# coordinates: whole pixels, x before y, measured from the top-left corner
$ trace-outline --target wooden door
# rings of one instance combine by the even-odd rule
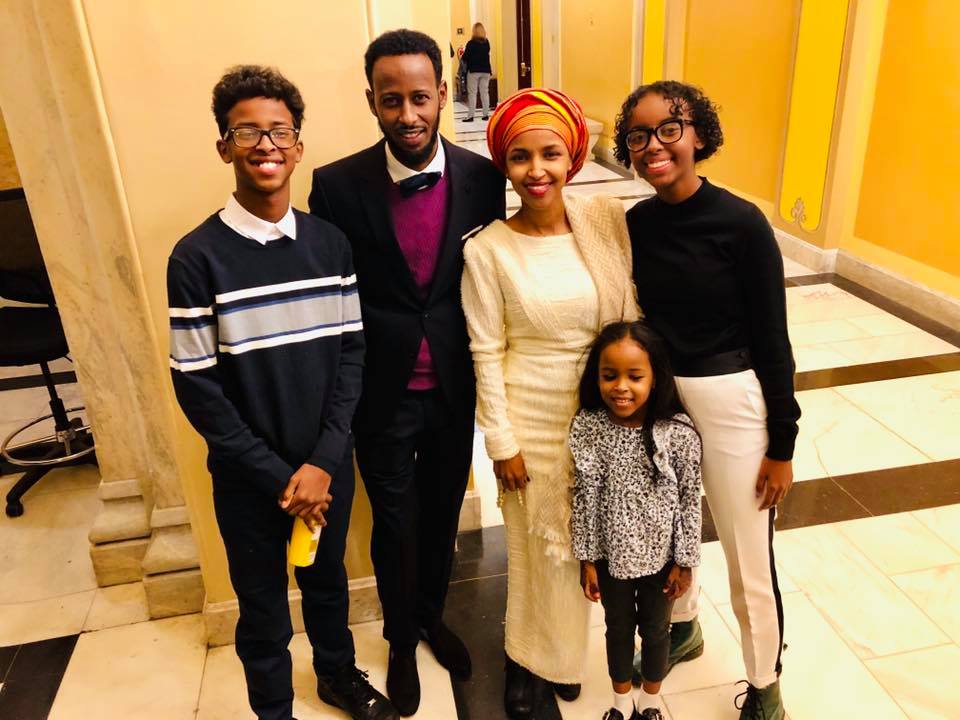
[[[517,67],[518,89],[530,88],[532,83],[530,12],[530,0],[516,0],[517,30]]]

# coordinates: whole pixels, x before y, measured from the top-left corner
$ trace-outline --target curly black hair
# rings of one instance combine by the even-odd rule
[[[599,372],[601,355],[606,348],[622,340],[630,339],[648,354],[654,381],[646,403],[646,411],[641,431],[641,439],[648,456],[652,458],[656,451],[652,430],[656,421],[667,421],[680,423],[696,430],[694,426],[674,417],[681,413],[689,415],[680,397],[665,340],[644,321],[614,321],[603,327],[589,348],[578,388],[579,407],[584,410],[598,410],[607,408],[599,387]],[[659,479],[660,473],[657,469],[655,479]]]
[[[630,152],[626,143],[626,136],[630,129],[630,117],[634,108],[641,99],[648,94],[655,93],[671,103],[671,115],[678,118],[687,110],[699,136],[705,147],[695,150],[694,159],[697,163],[712,156],[723,143],[723,134],[718,115],[719,107],[708,98],[699,87],[676,81],[658,81],[653,83],[639,86],[625,99],[615,122],[615,146],[614,153],[617,160],[627,168],[631,166]]]
[[[228,130],[228,112],[240,101],[252,98],[263,97],[282,101],[287,107],[293,117],[295,128],[300,128],[304,118],[305,104],[297,87],[287,79],[275,68],[256,65],[238,65],[228,69],[213,89],[212,109],[222,138]]]
[[[442,79],[442,57],[439,47],[432,37],[421,32],[407,29],[400,29],[383,33],[372,41],[365,52],[365,71],[368,82],[372,90],[372,75],[375,62],[382,57],[412,54],[425,54],[430,59],[434,69],[438,87]]]

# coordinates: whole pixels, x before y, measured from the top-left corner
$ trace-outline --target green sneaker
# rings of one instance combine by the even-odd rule
[[[740,720],[784,720],[785,713],[780,692],[779,681],[775,681],[774,683],[764,688],[759,689],[749,684],[744,692],[736,696],[734,704],[740,711]],[[736,703],[743,697],[741,704]]]
[[[687,622],[672,624],[670,632],[670,648],[667,666],[667,674],[678,663],[694,660],[702,655],[704,650],[704,641],[701,627],[697,618]],[[642,684],[641,663],[641,654],[639,650],[634,657],[632,681],[633,685],[638,687]]]

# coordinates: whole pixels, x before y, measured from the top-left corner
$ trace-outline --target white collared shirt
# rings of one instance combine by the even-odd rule
[[[421,170],[414,170],[402,164],[395,156],[390,148],[389,143],[385,143],[386,163],[388,172],[393,182],[397,183],[410,177],[423,173],[434,172],[438,172],[443,175],[445,168],[445,154],[442,142],[438,134],[437,139],[437,148],[434,157],[428,165]]]
[[[226,225],[242,236],[256,241],[265,246],[269,241],[287,237],[296,240],[296,220],[291,206],[280,220],[274,223],[261,219],[242,207],[232,193],[218,216]]]

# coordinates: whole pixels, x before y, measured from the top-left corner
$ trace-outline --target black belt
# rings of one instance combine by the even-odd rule
[[[674,374],[683,377],[701,377],[730,374],[744,371],[753,368],[749,350],[745,348],[733,350],[709,356],[686,358],[674,358]]]

